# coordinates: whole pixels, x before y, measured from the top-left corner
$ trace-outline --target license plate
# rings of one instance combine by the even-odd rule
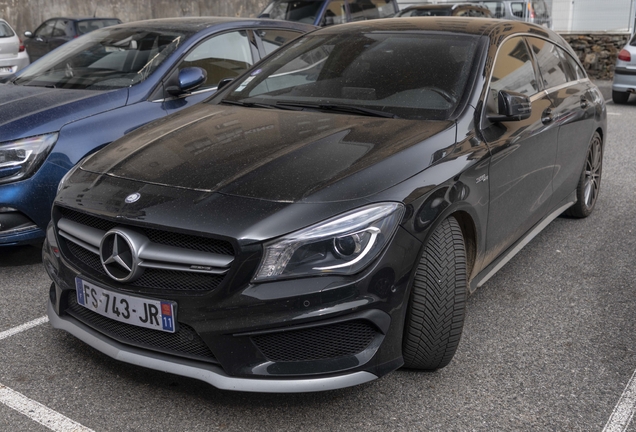
[[[94,312],[117,321],[141,327],[173,333],[175,332],[176,308],[176,302],[149,299],[121,294],[105,289],[76,277],[76,291],[78,304]]]
[[[8,67],[0,67],[0,72],[5,73],[14,73],[15,66],[10,66]]]

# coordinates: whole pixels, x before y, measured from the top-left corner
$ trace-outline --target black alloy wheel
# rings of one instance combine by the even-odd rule
[[[603,147],[601,137],[596,131],[591,140],[588,150],[583,170],[576,189],[577,202],[566,211],[566,215],[578,218],[585,218],[591,214],[595,206],[600,190],[602,170]]]
[[[416,271],[409,302],[403,338],[403,355],[405,367],[423,370],[435,370],[446,366],[451,360],[458,346],[462,331],[464,320],[467,291],[466,256],[464,240],[460,226],[454,217],[449,217],[436,228],[423,251]]]

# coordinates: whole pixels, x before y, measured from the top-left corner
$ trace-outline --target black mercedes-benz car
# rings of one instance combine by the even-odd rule
[[[43,251],[45,265],[52,279],[48,311],[52,326],[66,331],[117,360],[203,380],[223,389],[266,392],[299,392],[334,389],[368,382],[402,366],[431,371],[448,365],[459,345],[467,295],[483,284],[553,219],[562,214],[581,219],[593,211],[599,192],[606,125],[604,100],[565,41],[545,27],[492,19],[437,18],[391,19],[334,26],[305,35],[254,66],[207,101],[140,128],[78,164],[60,183]]]

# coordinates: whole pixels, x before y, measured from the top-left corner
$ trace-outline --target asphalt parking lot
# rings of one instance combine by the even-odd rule
[[[558,218],[468,300],[466,325],[457,355],[448,367],[433,374],[400,370],[369,384],[337,391],[296,395],[263,395],[221,391],[201,382],[123,364],[96,351],[63,332],[52,329],[44,319],[49,280],[41,264],[38,250],[28,246],[0,252],[0,430],[22,431],[139,430],[183,431],[321,430],[586,431],[636,431],[630,421],[636,407],[636,379],[631,380],[636,368],[636,299],[632,272],[636,259],[636,196],[631,186],[636,183],[636,150],[633,139],[636,135],[636,96],[627,106],[608,105],[608,131],[601,192],[595,213],[585,220]]]

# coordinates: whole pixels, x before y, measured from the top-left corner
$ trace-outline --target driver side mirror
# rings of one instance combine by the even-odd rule
[[[501,90],[498,94],[498,108],[499,114],[488,115],[487,118],[492,122],[515,121],[525,120],[531,116],[531,103],[528,97],[520,93]]]
[[[204,69],[197,67],[189,67],[179,70],[178,78],[178,85],[172,85],[167,87],[166,90],[170,95],[178,96],[191,91],[195,89],[205,82],[207,78],[207,73]]]
[[[29,31],[25,31],[24,34],[25,37],[29,38],[33,38],[33,33]]]

